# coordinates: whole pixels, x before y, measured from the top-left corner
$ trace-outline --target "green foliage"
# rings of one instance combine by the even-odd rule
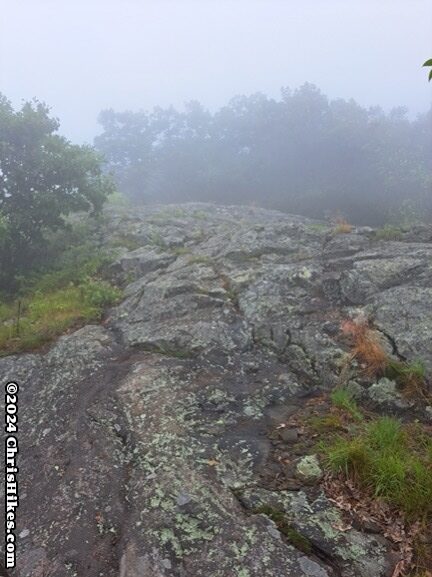
[[[383,417],[375,421],[372,421],[368,426],[368,436],[371,446],[376,449],[381,450],[396,448],[399,444],[403,442],[403,433],[400,422],[393,418],[387,417]]]
[[[432,60],[432,59],[428,59],[423,65],[423,67],[432,67]],[[430,69],[428,76],[428,80],[431,81],[432,79],[432,68]]]
[[[105,307],[114,304],[119,298],[122,292],[105,281],[88,278],[76,284],[72,284],[46,292],[38,291],[28,295],[20,300],[0,307],[0,355],[15,353],[34,349],[51,340],[62,333],[67,329],[90,321],[99,320]]]
[[[317,431],[321,433],[335,431],[343,429],[344,427],[342,420],[340,416],[335,414],[330,414],[319,417],[312,417],[309,423],[312,428]]]
[[[364,418],[358,407],[355,401],[347,390],[341,388],[337,388],[332,391],[331,396],[331,400],[333,405],[349,413],[355,420],[360,421]]]
[[[102,278],[102,272],[112,260],[110,253],[97,248],[97,243],[94,237],[95,223],[91,220],[77,222],[74,226],[63,231],[57,231],[50,240],[50,264],[28,276],[19,278],[19,289],[17,298],[13,300],[4,296],[0,300],[0,355],[34,349],[51,340],[66,330],[84,323],[100,319],[104,309],[117,301],[121,293],[118,289]]]
[[[0,275],[0,285],[5,289],[16,289],[16,276],[40,263],[44,258],[49,234],[67,226],[66,215],[80,211],[98,214],[107,196],[113,189],[112,181],[102,173],[100,156],[91,147],[74,145],[55,133],[59,126],[58,121],[50,117],[48,106],[36,101],[25,103],[19,111],[15,111],[9,101],[0,94],[0,257],[2,264]]]
[[[327,465],[336,472],[342,472],[348,477],[352,477],[362,486],[372,491],[374,495],[401,509],[410,517],[425,518],[432,514],[432,440],[420,426],[404,425],[394,418],[383,417],[368,423],[349,437],[340,437],[324,449]]]
[[[403,231],[400,227],[386,223],[383,227],[376,230],[374,235],[376,239],[381,240],[385,240],[389,241],[393,240],[395,241],[403,239]]]
[[[338,472],[341,471],[347,476],[351,476],[357,480],[361,478],[364,471],[370,467],[370,454],[368,448],[361,439],[348,439],[341,437],[329,447],[323,447],[326,454],[326,463],[331,469]]]
[[[385,376],[397,382],[405,393],[410,394],[421,394],[424,392],[427,373],[425,363],[419,359],[410,363],[391,360],[388,365],[385,371]]]
[[[111,194],[107,195],[107,196],[106,200],[108,205],[116,208],[126,208],[130,206],[130,203],[128,199],[125,195],[120,192],[116,190],[114,190]]]
[[[90,278],[79,286],[83,301],[95,310],[99,318],[103,310],[103,309],[118,301],[121,294],[120,290],[106,281],[91,279]]]
[[[426,368],[425,363],[421,360],[418,359],[410,363],[407,363],[395,361],[390,361],[389,366],[387,371],[387,375],[397,379],[399,378],[403,380],[409,379],[411,377],[424,381],[426,377]]]

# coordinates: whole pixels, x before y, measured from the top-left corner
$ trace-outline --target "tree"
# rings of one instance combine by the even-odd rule
[[[55,134],[59,127],[58,120],[49,116],[49,107],[37,101],[27,102],[16,112],[8,100],[0,93],[0,281],[2,288],[14,287],[14,278],[40,261],[47,241],[47,233],[66,227],[65,217],[73,212],[83,211],[95,214],[100,211],[108,194],[113,191],[112,181],[102,172],[100,155],[90,147],[73,145],[63,137]]]
[[[424,219],[432,214],[430,155],[430,117],[423,116],[411,122],[402,107],[387,113],[378,108],[363,108],[352,100],[330,100],[310,83],[295,90],[283,89],[281,99],[272,99],[260,93],[235,97],[225,106],[214,112],[207,111],[197,102],[190,103],[182,110],[156,108],[148,112],[124,112],[106,111],[99,117],[104,130],[95,140],[95,145],[105,156],[121,190],[136,202],[180,202],[196,200],[243,204],[254,202],[259,205],[320,218],[328,214],[341,213],[353,223],[379,225],[390,219],[396,220],[409,202]]]

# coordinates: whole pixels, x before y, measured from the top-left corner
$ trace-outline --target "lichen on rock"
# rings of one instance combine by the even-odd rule
[[[4,379],[17,379],[21,385],[20,524],[30,531],[19,543],[23,563],[13,577],[48,574],[53,569],[56,576],[153,577],[383,577],[389,574],[393,558],[389,541],[352,529],[342,531],[340,512],[311,482],[318,482],[323,472],[316,456],[289,455],[303,484],[300,491],[270,491],[260,486],[272,442],[267,434],[276,417],[338,383],[347,352],[338,338],[338,325],[355,310],[371,315],[399,357],[421,356],[428,367],[432,366],[431,266],[432,244],[425,242],[377,242],[367,229],[335,236],[327,226],[305,218],[257,208],[188,204],[178,207],[145,207],[107,216],[106,240],[126,234],[138,247],[122,253],[112,270],[125,285],[124,301],[108,312],[103,326],[89,326],[60,338],[47,353],[2,358],[0,368]],[[358,397],[384,405],[405,403],[390,381],[382,380],[370,386],[361,375],[349,377]],[[265,514],[254,512],[260,504],[278,508],[313,546],[309,554],[296,548]]]

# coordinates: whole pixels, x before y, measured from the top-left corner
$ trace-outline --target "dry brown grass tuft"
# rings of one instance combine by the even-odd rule
[[[338,216],[335,220],[335,225],[332,231],[336,234],[346,234],[352,232],[352,231],[354,227],[343,218]]]
[[[383,374],[389,365],[390,360],[383,346],[379,333],[371,327],[365,319],[347,320],[342,323],[341,328],[342,333],[352,339],[352,357],[358,360],[367,375],[371,377]]]

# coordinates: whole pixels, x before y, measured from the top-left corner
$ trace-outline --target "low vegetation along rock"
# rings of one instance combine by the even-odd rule
[[[286,439],[269,433],[319,396],[345,381],[355,382],[359,399],[368,394],[378,404],[396,396],[397,383],[369,378],[359,357],[354,359],[339,326],[362,313],[379,330],[392,358],[401,363],[419,358],[432,368],[430,290],[432,278],[432,243],[381,240],[365,229],[336,234],[327,224],[256,208],[188,204],[183,206],[147,207],[112,216],[105,231],[106,243],[115,234],[127,238],[134,251],[122,254],[113,269],[125,285],[123,301],[107,312],[102,326],[90,325],[61,337],[48,351],[6,357],[0,360],[2,377],[20,382],[20,565],[13,576],[199,577],[389,577],[399,559],[391,539],[355,527],[318,485],[325,469],[319,457],[319,438],[305,439],[304,423],[298,422]],[[263,488],[263,477],[277,479],[286,474],[296,482],[298,491]],[[402,407],[405,417],[423,419],[426,403],[413,400]],[[339,403],[355,422],[363,417],[339,394]],[[334,416],[327,422],[344,430],[345,423]],[[269,456],[277,448],[281,458],[271,464]]]

